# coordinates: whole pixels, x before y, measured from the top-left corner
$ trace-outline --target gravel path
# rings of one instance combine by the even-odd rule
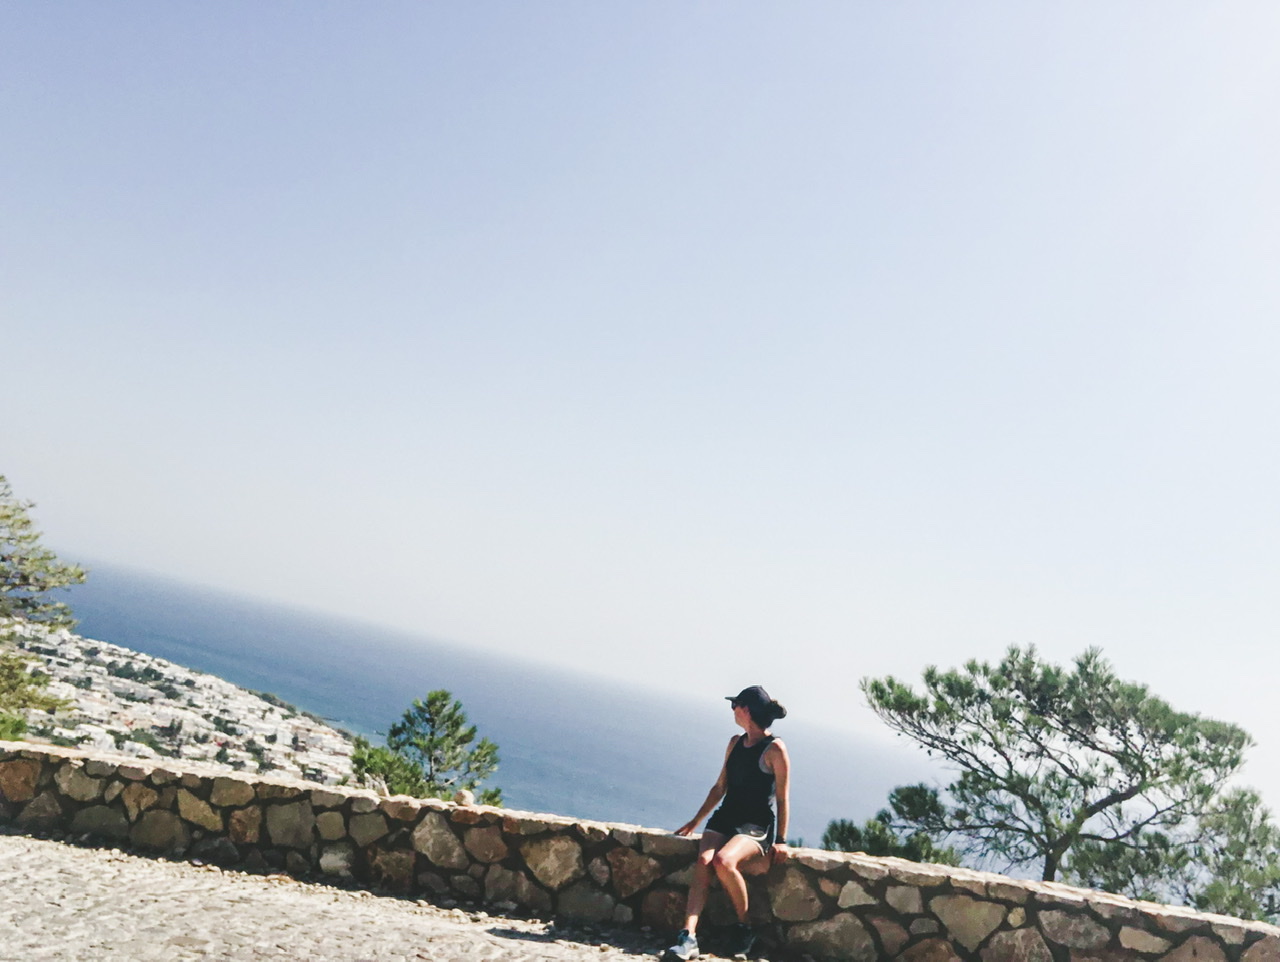
[[[374,962],[508,960],[515,962],[635,961],[660,949],[659,939],[642,932],[560,925],[469,910],[297,881],[284,876],[256,876],[189,863],[143,858],[107,848],[94,848],[0,832],[0,960],[7,962],[54,960],[131,962],[197,960],[296,960],[300,962]]]

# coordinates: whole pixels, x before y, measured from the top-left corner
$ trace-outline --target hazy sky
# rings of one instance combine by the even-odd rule
[[[760,680],[803,718],[880,737],[855,685],[867,673],[907,676],[1031,642],[1056,661],[1100,645],[1119,670],[1182,707],[1242,723],[1259,740],[1248,775],[1280,807],[1280,750],[1274,691],[1280,676],[1280,57],[1280,6],[1261,3],[646,3],[11,3],[0,10],[0,321],[4,334],[0,465],[59,551],[401,627],[497,653],[518,652],[712,698]]]

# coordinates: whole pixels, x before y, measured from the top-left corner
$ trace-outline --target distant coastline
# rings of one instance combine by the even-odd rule
[[[446,687],[463,702],[470,720],[500,747],[500,766],[493,779],[511,808],[667,828],[686,822],[706,794],[734,727],[717,695],[705,704],[588,675],[576,675],[542,665],[173,581],[89,558],[91,578],[69,595],[84,634],[220,677],[245,689],[267,691],[326,720],[329,725],[378,740],[412,701],[433,688]],[[815,845],[830,818],[870,818],[884,803],[893,786],[928,778],[931,770],[913,752],[872,749],[853,737],[805,724],[801,711],[778,725],[795,759],[793,834]],[[643,653],[611,652],[615,664]]]
[[[332,785],[351,778],[352,736],[271,694],[246,690],[216,676],[177,665],[169,661],[64,630],[49,631],[33,625],[13,628],[19,648],[38,659],[49,680],[48,691],[69,706],[53,713],[28,712],[29,737],[33,741],[119,753],[142,759],[172,758],[218,765],[233,770],[289,776]]]

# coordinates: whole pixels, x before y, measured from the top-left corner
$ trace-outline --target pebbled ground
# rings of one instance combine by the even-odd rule
[[[57,960],[129,962],[203,960],[296,960],[300,962],[451,962],[497,960],[516,962],[618,962],[656,955],[663,946],[656,936],[632,930],[570,926],[516,917],[490,916],[484,912],[298,881],[285,876],[257,876],[184,862],[143,858],[108,848],[96,848],[0,832],[0,960],[7,962]]]

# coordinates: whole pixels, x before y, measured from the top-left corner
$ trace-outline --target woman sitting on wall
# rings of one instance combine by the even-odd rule
[[[697,929],[713,871],[729,897],[739,921],[731,933],[728,955],[745,960],[757,937],[748,923],[748,890],[741,870],[749,863],[770,860],[775,864],[786,858],[785,834],[789,819],[789,757],[783,743],[767,729],[771,722],[786,716],[786,710],[760,686],[752,686],[729,698],[736,724],[745,731],[730,740],[720,774],[695,818],[676,830],[676,834],[689,837],[704,817],[723,799],[704,830],[688,896],[685,927],[674,944],[663,953],[664,962],[684,962],[698,957]]]

